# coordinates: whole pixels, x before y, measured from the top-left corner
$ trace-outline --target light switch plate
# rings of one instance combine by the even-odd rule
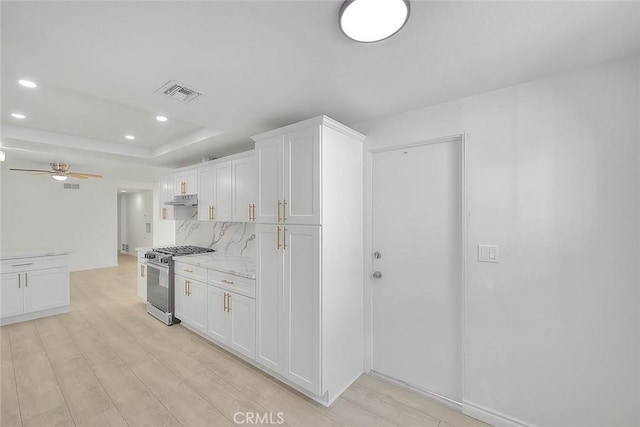
[[[478,261],[482,262],[499,263],[499,247],[496,245],[478,245]]]

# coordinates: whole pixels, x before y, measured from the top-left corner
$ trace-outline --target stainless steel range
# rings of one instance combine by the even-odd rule
[[[154,248],[150,251],[146,252],[145,257],[147,261],[147,312],[160,320],[166,324],[171,325],[180,321],[174,317],[174,256],[188,255],[211,252],[216,252],[212,249],[194,246],[172,246],[168,247]]]

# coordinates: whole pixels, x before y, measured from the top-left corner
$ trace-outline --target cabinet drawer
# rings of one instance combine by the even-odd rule
[[[208,279],[207,283],[251,298],[255,298],[255,280],[229,274],[209,269],[208,272]]]
[[[190,278],[198,280],[205,283],[207,282],[207,269],[205,268],[188,264],[179,262],[176,261],[174,273]]]
[[[15,259],[2,261],[1,267],[2,269],[2,273],[11,273],[44,269],[49,268],[66,267],[68,264],[67,255],[61,255],[59,256],[52,256]]]

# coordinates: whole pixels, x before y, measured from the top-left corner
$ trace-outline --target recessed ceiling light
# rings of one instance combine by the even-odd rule
[[[134,140],[135,138],[135,136],[131,135],[127,135],[124,137],[128,140]]]
[[[120,190],[120,192],[124,193],[127,191],[125,190]]]
[[[169,119],[165,116],[159,115],[160,116],[156,116],[156,120],[160,122],[165,122]]]
[[[19,79],[21,80],[18,80],[18,83],[23,86],[29,88],[36,88],[38,87],[37,84],[31,81],[23,79]]]
[[[368,43],[380,41],[390,37],[398,32],[406,23],[409,17],[410,11],[409,0],[348,0],[343,3],[339,13],[339,21],[340,27],[345,35],[355,41]]]
[[[26,117],[25,115],[18,113],[11,113],[11,116],[17,119],[25,119]]]

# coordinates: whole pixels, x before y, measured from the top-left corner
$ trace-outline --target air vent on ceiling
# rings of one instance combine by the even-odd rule
[[[183,103],[189,103],[198,98],[202,95],[202,94],[193,89],[187,87],[175,81],[171,80],[159,88],[156,92],[162,94],[166,95]]]
[[[64,189],[74,189],[76,190],[80,189],[80,184],[74,183],[64,183]]]

